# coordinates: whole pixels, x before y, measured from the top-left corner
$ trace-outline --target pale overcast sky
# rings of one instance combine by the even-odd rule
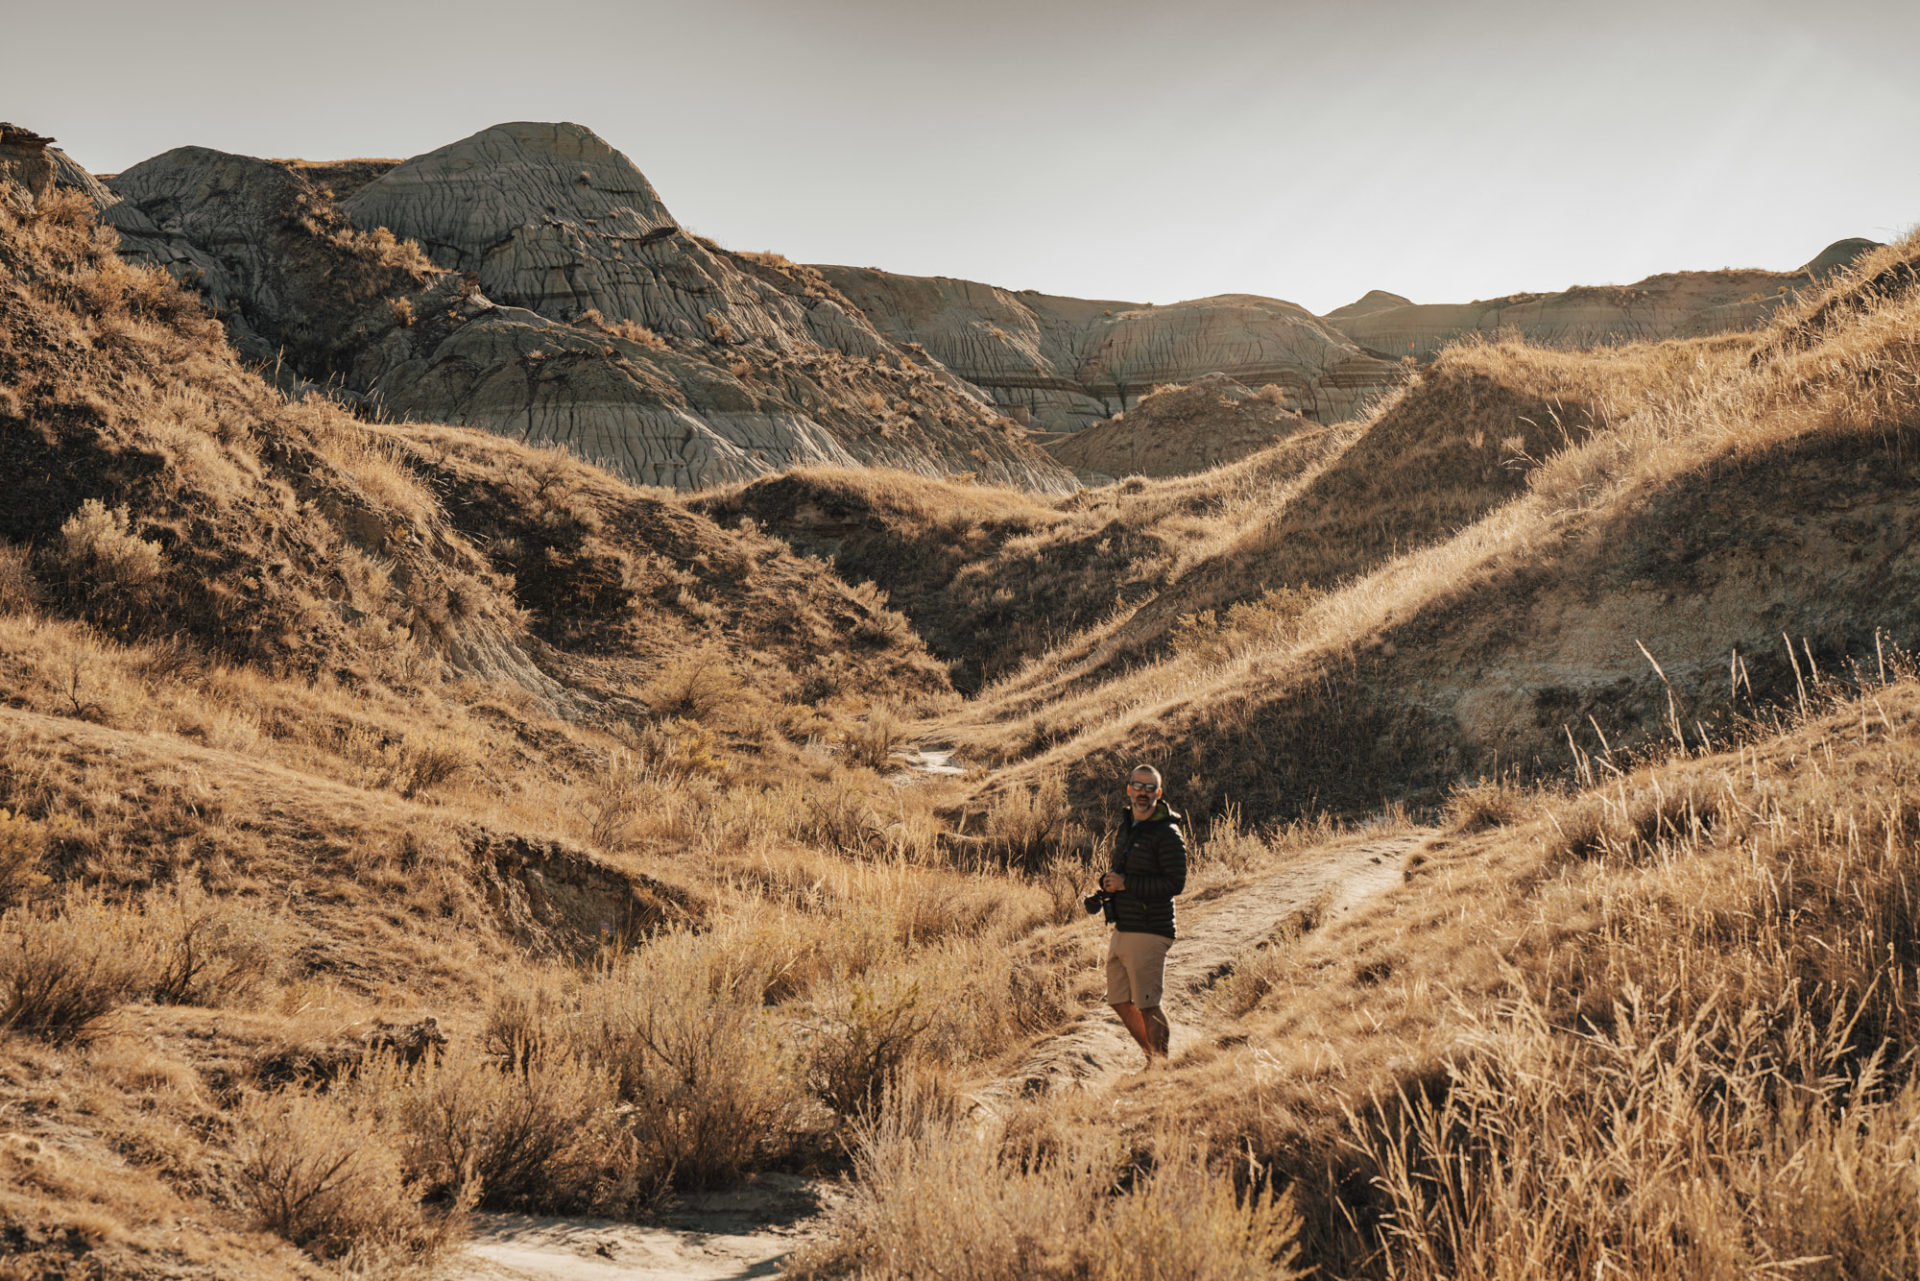
[[[1,0],[8,53],[0,117],[54,136],[84,166],[111,172],[179,144],[306,159],[416,154],[507,119],[572,120],[592,127],[646,172],[682,223],[731,247],[1087,297],[1163,302],[1233,291],[1280,296],[1322,313],[1376,287],[1435,302],[1639,279],[1655,271],[1743,266],[1790,269],[1844,235],[1890,239],[1920,220],[1920,79],[1909,62],[1920,41],[1920,4],[1828,3],[1286,2],[1086,0],[710,0],[507,4],[351,0],[294,6],[264,0],[70,4]]]

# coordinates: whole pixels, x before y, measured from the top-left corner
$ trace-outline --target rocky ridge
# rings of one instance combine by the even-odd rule
[[[590,131],[576,125],[518,124],[499,126],[411,161],[320,164],[256,160],[191,146],[164,153],[113,178],[106,213],[128,258],[162,266],[203,293],[245,359],[271,367],[286,390],[321,388],[369,413],[483,427],[527,442],[561,444],[642,483],[692,489],[807,464],[877,464],[934,476],[963,472],[1040,490],[1066,490],[1074,482],[975,389],[886,340],[815,275],[771,255],[733,255],[683,231],[637,168]]]
[[[1164,306],[1058,297],[941,277],[907,277],[870,268],[821,266],[818,271],[896,343],[918,343],[955,373],[983,389],[999,406],[1045,431],[1075,431],[1128,409],[1154,387],[1220,373],[1249,386],[1281,386],[1307,417],[1327,423],[1356,416],[1363,401],[1393,381],[1395,366],[1363,352],[1336,329],[1292,303],[1249,295],[1223,295]]]
[[[1731,270],[1658,274],[1627,286],[1578,286],[1555,293],[1529,293],[1461,304],[1419,304],[1379,289],[1321,317],[1365,350],[1380,357],[1429,359],[1447,344],[1470,335],[1512,335],[1535,344],[1573,348],[1701,336],[1753,329],[1763,325],[1780,306],[1876,245],[1873,241],[1855,238],[1836,242],[1803,266],[1791,272]]]

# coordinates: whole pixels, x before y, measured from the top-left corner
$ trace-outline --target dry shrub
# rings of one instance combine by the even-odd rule
[[[1243,826],[1239,806],[1229,803],[1209,825],[1206,838],[1197,844],[1190,858],[1191,868],[1196,871],[1205,868],[1220,868],[1233,873],[1243,872],[1265,860],[1269,855],[1268,845],[1260,837]]]
[[[128,510],[123,507],[108,509],[99,499],[87,499],[78,511],[63,524],[52,556],[68,585],[103,623],[124,624],[140,619],[148,608],[166,573],[167,563],[159,545],[142,539],[132,532]]]
[[[789,830],[794,837],[806,843],[855,857],[874,857],[888,851],[891,836],[887,818],[878,811],[869,794],[837,777],[828,787],[805,790],[796,798],[790,810]]]
[[[165,1002],[209,1006],[235,1003],[256,994],[275,969],[280,952],[278,932],[261,913],[229,898],[211,896],[192,883],[179,883],[147,897],[143,905],[155,961],[150,991],[154,999]]]
[[[0,809],[0,907],[12,905],[37,886],[46,883],[48,879],[40,870],[41,860],[50,844],[46,826],[22,814],[17,815],[6,809]]]
[[[835,1241],[796,1259],[796,1272],[948,1277],[961,1281],[1011,1281],[1028,1278],[1086,1278],[1101,1281],[1250,1281],[1299,1276],[1291,1267],[1299,1221],[1285,1197],[1237,1193],[1231,1175],[1211,1169],[1195,1144],[1167,1143],[1153,1169],[1130,1173],[1114,1133],[1089,1127],[1043,1145],[1006,1144],[920,1096],[924,1088],[909,1081],[861,1132],[855,1154],[859,1189]]]
[[[1528,796],[1524,789],[1507,781],[1482,778],[1471,784],[1457,784],[1447,798],[1445,809],[1445,824],[1451,829],[1465,833],[1476,833],[1495,827],[1505,826],[1517,820],[1526,811]]]
[[[566,1035],[582,1060],[610,1073],[622,1101],[632,1105],[640,1185],[720,1186],[783,1155],[795,1143],[802,1096],[765,998],[775,976],[751,954],[742,955],[727,936],[674,933],[608,965],[583,987],[578,1015]]]
[[[159,960],[143,917],[135,910],[77,897],[47,912],[17,908],[0,915],[0,1029],[27,1033],[58,1041],[87,1039],[116,1008],[152,990]]]
[[[744,696],[745,690],[725,651],[716,646],[708,646],[668,662],[646,685],[641,696],[656,716],[698,722],[708,721]]]
[[[621,1184],[629,1163],[629,1143],[613,1119],[614,1090],[611,1079],[555,1047],[520,1041],[503,1064],[468,1053],[426,1057],[411,1065],[389,1056],[370,1062],[355,1079],[348,1096],[380,1119],[396,1145],[409,1178],[427,1197],[473,1201],[498,1209],[570,1211],[602,1204]]]
[[[397,738],[366,725],[351,725],[335,736],[334,752],[355,768],[353,780],[362,786],[390,790],[410,799],[432,791],[478,764],[483,753],[479,744],[470,736],[455,730],[437,727],[421,727]]]
[[[0,542],[0,613],[22,613],[31,611],[41,603],[41,589],[31,570],[30,555],[27,548],[10,543]]]
[[[1730,795],[1718,781],[1689,774],[1669,775],[1648,772],[1609,788],[1594,788],[1551,814],[1557,837],[1552,850],[1558,858],[1609,858],[1639,863],[1682,846],[1697,846],[1707,839],[1728,806]]]
[[[1032,791],[1017,786],[1007,788],[994,800],[986,816],[984,835],[988,857],[1005,866],[1034,869],[1048,866],[1062,851],[1090,846],[1091,838],[1075,820],[1068,799],[1064,777],[1056,773],[1044,776]]]
[[[1170,647],[1175,655],[1204,663],[1225,662],[1268,647],[1290,643],[1300,634],[1302,618],[1325,594],[1308,585],[1267,589],[1257,600],[1235,602],[1221,618],[1213,608],[1179,617],[1170,633]]]
[[[884,702],[875,705],[862,720],[849,730],[845,743],[847,762],[855,766],[882,772],[894,765],[892,756],[904,741],[904,726],[895,708]]]
[[[933,1020],[923,1005],[918,983],[874,985],[853,981],[830,1002],[822,1014],[807,1048],[806,1078],[816,1095],[843,1118],[870,1115],[899,1074]]]
[[[329,1096],[292,1092],[248,1099],[237,1118],[235,1183],[263,1226],[324,1258],[376,1259],[385,1256],[430,1256],[453,1240],[457,1217],[434,1226],[424,1215],[417,1192],[404,1178],[399,1156],[369,1115],[357,1113],[343,1100]]]

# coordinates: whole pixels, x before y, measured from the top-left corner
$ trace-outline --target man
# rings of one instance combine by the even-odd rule
[[[1132,771],[1126,786],[1127,806],[1109,870],[1100,880],[1102,895],[1089,900],[1090,911],[1105,907],[1107,920],[1114,925],[1107,958],[1107,1001],[1147,1055],[1149,1063],[1168,1054],[1170,1028],[1161,1006],[1165,957],[1175,937],[1173,898],[1184,890],[1186,875],[1186,844],[1179,815],[1162,800],[1162,778],[1157,768],[1141,764]]]

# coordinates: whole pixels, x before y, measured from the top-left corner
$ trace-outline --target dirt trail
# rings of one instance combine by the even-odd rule
[[[683,1197],[654,1224],[510,1215],[478,1215],[467,1256],[442,1274],[465,1281],[716,1281],[779,1276],[786,1257],[804,1241],[820,1234],[839,1194],[835,1185],[769,1173],[738,1189]]]
[[[844,1193],[835,1185],[774,1174],[739,1189],[683,1198],[654,1225],[508,1215],[479,1216],[467,1254],[441,1273],[448,1281],[662,1281],[671,1278],[719,1281],[779,1275],[787,1254],[825,1231],[829,1212]],[[1317,903],[1328,913],[1339,913],[1401,881],[1405,857],[1421,838],[1399,837],[1317,850],[1269,878],[1241,888],[1198,894],[1180,901],[1181,938],[1168,957],[1165,1007],[1173,1024],[1173,1054],[1209,1035],[1201,1016],[1206,991],[1236,960],[1268,939],[1287,916]],[[983,1113],[1011,1098],[1074,1088],[1101,1088],[1141,1064],[1141,1054],[1103,1005],[1040,1044],[1016,1072],[975,1096]]]

